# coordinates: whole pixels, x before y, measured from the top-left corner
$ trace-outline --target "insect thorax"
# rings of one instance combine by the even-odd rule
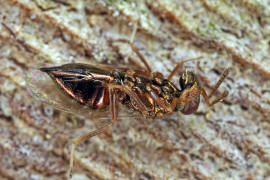
[[[141,112],[134,100],[130,96],[125,93],[121,92],[119,92],[119,98],[121,102],[129,108],[140,112],[149,117],[163,116],[164,114],[171,113],[158,105],[151,95],[151,91],[155,93],[159,99],[161,101],[165,104],[169,104],[168,105],[172,103],[174,97],[179,97],[180,95],[180,91],[169,81],[165,79],[161,78],[155,78],[149,79],[142,76],[130,75],[126,74],[122,82],[123,84],[136,94],[136,95],[142,102],[147,108],[149,110],[145,113]]]

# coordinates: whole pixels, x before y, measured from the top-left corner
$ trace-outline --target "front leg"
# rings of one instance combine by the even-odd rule
[[[178,63],[175,67],[171,72],[167,79],[170,80],[171,80],[174,75],[183,67],[184,63],[188,62],[189,61],[198,60],[202,58],[202,56],[194,58],[184,60]]]
[[[211,92],[208,96],[204,88],[200,86],[202,95],[204,97],[205,101],[208,106],[211,106],[215,104],[226,97],[228,95],[228,91],[225,91],[212,102],[209,101],[209,100],[213,95],[216,91],[220,85],[224,80],[227,76],[229,72],[229,69],[226,69],[222,74],[219,80],[214,87]]]

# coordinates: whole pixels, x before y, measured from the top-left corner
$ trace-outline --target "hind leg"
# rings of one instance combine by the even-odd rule
[[[110,90],[110,105],[112,116],[112,121],[109,123],[101,127],[94,131],[88,133],[88,134],[81,136],[78,137],[72,140],[72,144],[70,156],[70,163],[68,173],[68,177],[71,178],[72,176],[72,172],[74,160],[74,154],[76,146],[85,141],[93,137],[102,133],[107,130],[107,128],[116,122],[118,118],[118,102],[116,94],[112,91],[114,90]]]

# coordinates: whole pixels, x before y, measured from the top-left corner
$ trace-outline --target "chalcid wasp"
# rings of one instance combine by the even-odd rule
[[[179,83],[179,88],[171,82],[172,77],[182,68],[185,62],[190,61],[195,59],[186,60],[177,64],[168,77],[166,79],[160,72],[153,72],[147,62],[139,51],[130,41],[124,40],[118,40],[130,45],[131,49],[135,52],[145,67],[144,70],[137,68],[115,67],[108,65],[95,65],[75,63],[62,65],[55,67],[46,67],[40,68],[40,71],[47,73],[57,86],[61,89],[63,93],[67,95],[80,104],[89,107],[89,109],[104,109],[110,107],[112,118],[111,122],[106,124],[98,129],[87,134],[73,139],[70,157],[70,166],[68,174],[70,177],[73,166],[73,159],[75,148],[80,143],[105,131],[110,126],[118,120],[119,102],[128,108],[139,112],[144,116],[153,118],[157,117],[161,117],[168,114],[179,111],[186,115],[197,111],[200,101],[200,95],[202,95],[207,105],[211,106],[222,100],[228,95],[227,90],[211,102],[209,100],[213,95],[228,74],[229,70],[225,70],[208,96],[203,87],[201,87],[197,77],[193,72],[186,70],[180,74]],[[43,94],[39,94],[35,92],[34,87],[31,87],[33,93],[37,96],[46,96]],[[30,79],[35,79],[34,74]]]

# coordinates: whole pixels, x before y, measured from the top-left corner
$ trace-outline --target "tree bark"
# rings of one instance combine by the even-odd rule
[[[70,114],[43,103],[29,94],[27,78],[31,69],[44,66],[78,62],[87,63],[100,63],[116,65],[129,65],[130,60],[137,61],[139,57],[124,43],[117,42],[117,38],[129,40],[136,25],[137,31],[134,37],[134,43],[150,65],[153,71],[162,72],[166,78],[175,65],[182,60],[203,56],[200,60],[186,63],[185,67],[195,72],[209,94],[224,69],[229,68],[230,73],[218,90],[216,97],[226,90],[230,93],[225,100],[211,107],[207,106],[203,99],[197,112],[191,115],[177,113],[161,118],[152,119],[146,118],[121,106],[121,114],[119,119],[109,131],[76,147],[73,179],[266,179],[270,177],[270,117],[270,74],[269,41],[270,9],[266,2],[246,0],[227,1],[193,0],[188,1],[164,0],[144,0],[132,1],[128,0],[70,1],[60,0],[46,1],[0,0],[0,140],[0,179],[65,179],[69,164],[69,158],[72,139],[95,129],[102,124],[96,116],[89,114],[88,118],[83,118],[78,114]],[[173,82],[178,86],[178,77],[174,77]],[[110,117],[109,112],[100,112],[106,116]]]

